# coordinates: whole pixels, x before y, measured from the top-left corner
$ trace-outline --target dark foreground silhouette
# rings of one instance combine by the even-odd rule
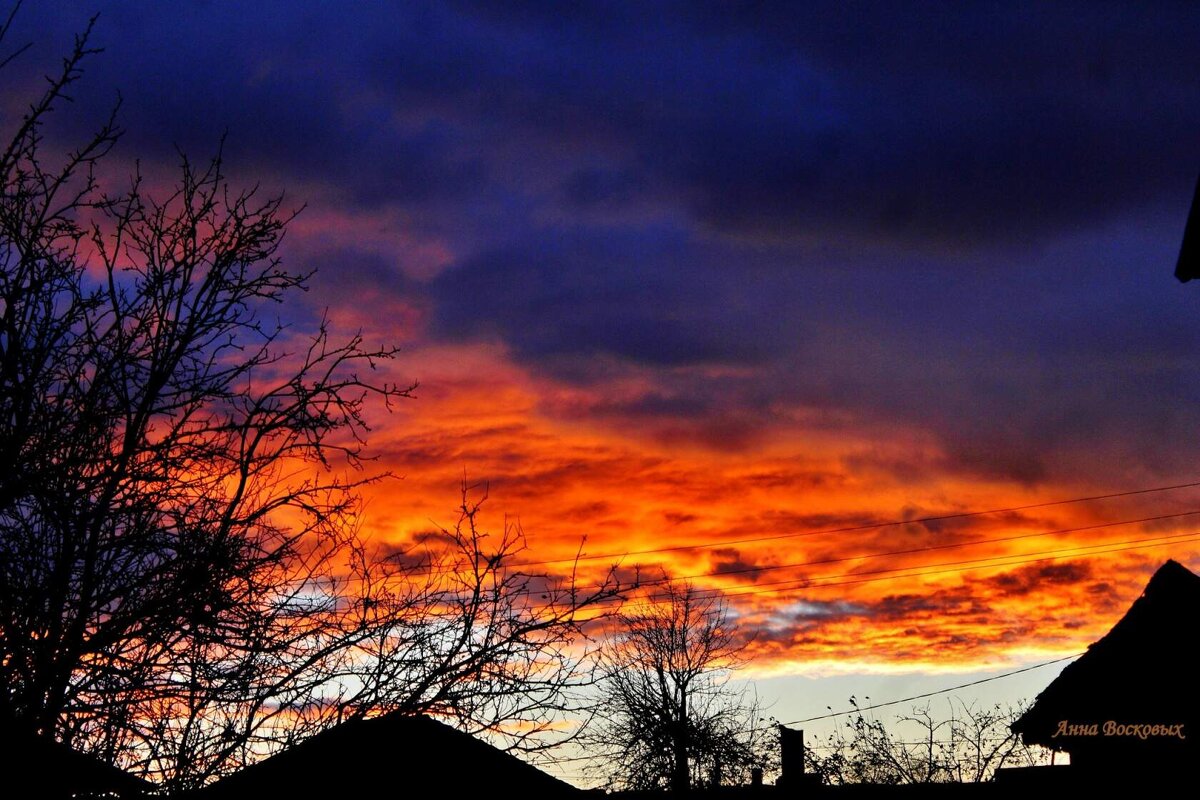
[[[374,718],[349,720],[272,757],[244,769],[190,796],[198,798],[286,797],[290,798],[371,797],[393,796],[428,782],[437,787],[440,797],[487,797],[554,798],[578,795],[580,790],[485,742],[431,718],[393,713]]]
[[[1071,791],[1113,787],[1147,788],[1188,782],[1200,757],[1200,737],[1197,733],[1198,697],[1193,643],[1200,614],[1200,577],[1173,560],[1159,568],[1125,615],[1081,657],[1063,670],[1012,728],[1027,742],[1070,754],[1071,765],[1000,770],[993,783],[820,786],[803,773],[803,741],[798,731],[786,737],[779,785],[718,788],[692,793],[715,797],[885,796],[890,797],[1009,797],[1027,787]],[[432,780],[442,797],[571,798],[585,793],[499,749],[429,717],[394,713],[372,718],[350,720],[190,795],[197,800],[266,796],[320,798],[353,795],[390,797]],[[6,774],[0,797],[136,796],[154,790],[151,785],[51,740],[16,734],[0,725],[0,768]],[[628,792],[623,797],[662,797],[662,792]]]
[[[1186,282],[1196,278],[1200,278],[1200,180],[1198,180],[1186,224],[1175,272],[1175,277],[1182,282]]]
[[[1200,696],[1195,651],[1197,623],[1200,618],[1200,577],[1171,559],[1156,571],[1142,594],[1118,623],[1080,658],[1066,667],[1012,727],[1027,742],[1069,753],[1074,778],[1094,782],[1142,783],[1177,777],[1193,769],[1200,755],[1200,731],[1196,730]]]

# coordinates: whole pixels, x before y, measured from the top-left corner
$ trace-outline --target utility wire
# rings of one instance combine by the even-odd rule
[[[734,596],[752,594],[766,594],[779,590],[765,587],[820,588],[938,574],[954,573],[990,567],[1020,565],[1076,556],[1085,557],[1098,554],[1127,550],[1159,547],[1180,542],[1200,540],[1200,530],[1187,533],[1168,536],[1125,540],[1095,545],[1084,545],[1056,550],[1036,552],[1017,556],[1000,556],[893,568],[804,579],[797,579],[760,585],[744,590],[723,592],[720,596]]]
[[[928,568],[980,564],[987,566],[1002,566],[1028,563],[1062,557],[1069,553],[1077,553],[1084,556],[1094,554],[1088,551],[1107,552],[1125,549],[1137,549],[1200,539],[1200,531],[1124,540],[1088,545],[1078,545],[1061,549],[1022,554],[1010,554],[955,561],[934,563],[813,577],[788,579],[766,583],[759,583],[741,590],[701,590],[693,596],[704,599],[706,591],[713,597],[722,597],[771,593],[780,590],[772,587],[820,588],[827,586],[869,582],[964,570],[932,570]],[[639,587],[671,583],[671,578],[640,583]],[[730,573],[717,572],[698,577],[718,577]],[[663,599],[665,595],[648,594],[645,599]],[[884,557],[892,554],[883,553],[861,557],[865,558]],[[883,578],[869,577],[859,580],[863,576],[873,576],[887,575]],[[583,591],[594,590],[601,587],[585,587]],[[911,573],[903,575],[889,575],[900,572]],[[1139,546],[1134,548],[1122,547],[1131,544]],[[997,565],[987,562],[1003,561]],[[851,580],[836,581],[843,577]],[[535,589],[528,593],[538,593]]]
[[[804,724],[897,705],[953,692],[1039,669],[1048,666],[1078,658],[1085,650],[1077,653],[992,676],[961,684],[908,697],[869,705],[802,719],[778,723],[785,726]],[[560,764],[584,761],[594,761],[604,757],[598,754],[572,757],[557,758],[547,761],[552,764]],[[894,742],[898,744],[925,744],[922,742]],[[824,749],[819,745],[805,745],[814,749]],[[1005,737],[996,737],[990,741],[1003,741]]]
[[[1089,497],[1047,501],[1040,503],[979,511],[971,511],[931,517],[923,517],[838,528],[830,528],[746,539],[696,543],[692,545],[642,549],[618,554],[580,555],[576,558],[550,559],[539,561],[520,561],[502,566],[509,570],[517,570],[523,567],[557,564],[574,564],[580,561],[620,558],[658,553],[669,553],[735,545],[745,543],[791,539],[799,537],[873,530],[907,524],[940,521],[1028,510],[1051,506],[1086,503],[1096,500],[1106,500],[1200,486],[1200,480],[1195,482],[1095,495]],[[1157,516],[1047,531],[1031,534],[1024,534],[910,549],[910,550],[832,559],[787,565],[765,565],[677,578],[686,580],[761,571],[789,569],[793,567],[832,564],[860,558],[875,558],[968,546],[984,543],[1031,539],[1038,536],[1051,536],[1139,523],[1157,522],[1169,519],[1196,515],[1200,509]],[[452,575],[469,571],[448,566],[413,571],[408,575]],[[335,579],[339,583],[355,583],[359,578],[348,576]],[[297,583],[304,583],[305,579],[300,578]]]
[[[621,559],[633,556],[713,548],[742,544],[844,533],[861,532],[889,527],[968,518],[1090,502],[1200,487],[1200,481],[1191,482],[1064,499],[1007,507],[962,512],[913,518],[778,534],[765,536],[625,551],[619,553],[585,554],[564,558],[516,562],[504,565],[510,569],[598,560]],[[431,567],[420,572],[431,574],[441,572],[454,573],[453,567],[440,568]]]
[[[1020,674],[1077,658],[1084,653],[1081,652],[993,676],[958,685],[905,698],[883,702],[838,712],[781,723],[786,726],[803,724],[896,705],[952,692]]]
[[[934,545],[876,553],[872,553],[785,564],[744,567],[680,577],[640,582],[643,586],[657,583],[744,574],[802,567],[832,564],[874,558],[887,557],[961,548],[979,545],[1058,535],[1180,518],[1200,514],[1200,509],[1191,511],[1104,523],[1008,536],[986,538],[940,545]]]
[[[1200,481],[1036,503],[1009,507],[944,514],[908,519],[885,521],[860,525],[838,527],[713,542],[625,551],[620,553],[586,554],[568,558],[519,562],[509,565],[514,568],[594,560],[619,559],[631,556],[673,552],[769,541],[842,533],[858,532],[908,524],[933,522],[1028,510],[1170,491],[1187,488],[1200,487]]]
[[[902,572],[911,573],[906,575],[891,575],[887,579],[942,573],[962,570],[921,571],[931,567],[957,566],[1002,561],[998,566],[1030,563],[1049,559],[1027,557],[1048,555],[1060,558],[1063,553],[1091,554],[1086,551],[1098,548],[1135,549],[1120,546],[1153,542],[1172,543],[1200,537],[1200,530],[1185,533],[1106,542],[1090,545],[1082,544],[1063,549],[1023,554],[1010,554],[963,560],[803,578],[795,578],[756,584],[743,590],[722,591],[714,589],[713,597],[768,593],[780,591],[779,587],[811,588],[869,582],[880,579],[863,577]],[[963,542],[775,565],[767,565],[640,581],[636,588],[659,586],[674,582],[808,567],[909,555],[1093,530],[1199,515],[1200,509],[1186,512],[1002,537],[993,537]],[[354,577],[334,578],[323,577],[317,580],[300,578],[290,582],[295,585],[328,581],[332,584],[359,583],[363,579]],[[509,592],[513,596],[547,594],[546,589],[524,587]],[[579,592],[600,591],[603,585],[576,587]],[[646,595],[647,599],[661,599],[662,595]],[[706,597],[702,590],[696,597]],[[1143,546],[1162,546],[1158,544],[1143,544]],[[1108,552],[1116,550],[1102,549],[1098,552]]]
[[[803,579],[794,579],[758,585],[741,591],[736,590],[728,591],[717,589],[699,591],[693,594],[693,599],[718,599],[743,595],[776,594],[793,591],[814,590],[835,586],[884,581],[938,574],[956,573],[996,567],[1012,566],[1077,557],[1088,557],[1105,553],[1154,548],[1191,541],[1200,541],[1200,530],[1168,536],[1126,540],[1095,545],[1088,545],[1016,556],[993,556],[987,558],[947,562]],[[649,602],[666,599],[666,595],[649,594],[639,599]]]
[[[985,678],[912,696],[831,713],[802,719],[778,723],[784,726],[799,725],[897,705],[953,692],[1021,674],[1062,662],[1076,659],[1086,651],[1076,653]],[[549,763],[556,764],[597,760],[602,756],[594,755],[558,758],[550,760]]]

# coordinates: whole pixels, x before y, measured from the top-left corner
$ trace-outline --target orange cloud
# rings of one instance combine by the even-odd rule
[[[564,387],[516,366],[500,346],[416,347],[392,367],[421,378],[418,398],[378,421],[372,444],[384,467],[403,477],[374,486],[367,499],[366,533],[396,547],[453,522],[460,481],[488,488],[484,522],[498,531],[507,519],[520,522],[528,541],[515,566],[564,574],[578,553],[581,582],[596,581],[610,565],[641,566],[649,594],[660,569],[725,595],[746,629],[754,632],[754,668],[767,672],[860,668],[965,669],[1076,652],[1107,630],[1135,597],[1151,571],[1168,556],[1194,565],[1200,556],[1196,491],[1177,491],[983,514],[974,511],[1027,506],[1130,488],[1066,484],[1023,487],[942,469],[936,444],[912,430],[879,431],[845,420],[832,430],[799,410],[754,446],[734,450],[663,438],[659,431],[606,415],[593,422],[574,412],[653,389],[653,380],[630,372],[603,391]]]

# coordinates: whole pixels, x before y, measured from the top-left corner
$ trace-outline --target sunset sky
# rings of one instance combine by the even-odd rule
[[[340,329],[404,347],[388,374],[420,385],[415,398],[377,419],[370,443],[382,467],[404,476],[372,491],[364,524],[375,540],[398,544],[453,519],[461,481],[488,485],[485,524],[518,519],[529,541],[525,561],[558,561],[583,550],[585,577],[619,561],[721,588],[756,639],[749,674],[779,720],[802,719],[863,694],[885,701],[1073,654],[1109,630],[1165,558],[1200,570],[1199,486],[1052,505],[1044,504],[1200,482],[1200,288],[1171,277],[1200,161],[1200,6],[1193,3],[960,3],[943,6],[888,3],[127,3],[92,1],[25,4],[11,38],[34,46],[7,70],[4,113],[17,111],[95,11],[97,56],[49,135],[62,148],[95,129],[120,93],[123,137],[109,168],[126,176],[137,158],[151,180],[170,181],[182,150],[198,160],[213,154],[223,133],[229,177],[307,206],[288,231],[286,264],[318,271],[310,292],[281,314],[308,323],[325,308]],[[988,701],[1030,698],[1058,672],[1053,666],[964,693]]]

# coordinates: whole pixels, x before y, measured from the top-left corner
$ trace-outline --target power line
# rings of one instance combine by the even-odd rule
[[[878,743],[909,748],[926,748],[932,745],[941,750],[949,748],[973,748],[979,746],[1005,743],[1018,745],[1020,741],[1019,735],[992,736],[978,737],[960,732],[937,733],[933,739],[909,740],[892,739],[888,732],[881,730]],[[829,753],[836,753],[846,750],[848,742],[837,744],[821,743],[815,744],[805,741],[805,751],[819,751]],[[826,742],[832,741],[830,737]]]
[[[799,720],[777,723],[786,726],[802,724],[883,708],[952,692],[1031,671],[1079,657],[1083,652],[1074,654],[955,686],[932,691],[914,696],[870,705]],[[609,759],[603,754],[584,755],[547,759],[543,764],[555,766],[570,763],[599,761]],[[926,745],[928,740],[904,741],[900,740],[891,740],[892,744],[911,746]],[[984,737],[983,741],[994,743],[1009,740],[1009,736]],[[806,744],[807,749],[828,750],[836,749],[822,744]],[[944,744],[943,740],[935,739],[934,744]]]
[[[688,580],[821,565],[950,549],[1087,531],[1181,518],[1200,514],[1200,508],[1183,512],[1130,519],[1000,537],[987,537],[970,541],[920,547],[800,562],[739,568],[665,579],[654,579],[642,581],[638,584],[644,586],[665,583],[671,580]],[[447,569],[437,571],[444,574],[464,574],[469,569]],[[361,578],[347,576],[336,580],[347,582],[361,582]],[[405,573],[408,574],[434,574],[422,572]],[[305,579],[297,579],[294,583],[303,583]],[[512,565],[505,568],[511,569],[520,565]],[[322,579],[335,580],[331,577]]]
[[[908,524],[934,522],[1021,511],[1170,491],[1187,488],[1200,487],[1200,481],[1186,483],[1035,503],[1009,507],[972,511],[838,527],[721,541],[601,554],[585,555],[568,558],[520,562],[508,565],[513,568],[606,559],[618,559],[630,556],[682,551],[760,542],[842,533],[858,532]]]
[[[1200,487],[1200,481],[1191,482],[1049,501],[1008,507],[979,510],[837,527],[712,542],[624,551],[620,553],[582,554],[575,557],[517,562],[504,565],[510,569],[608,559],[620,559],[633,556],[713,548],[742,544],[843,533],[859,532],[903,525],[943,521],[1090,502]],[[441,568],[431,567],[415,574],[452,573],[459,571],[451,567]],[[1193,511],[1181,514],[1146,518],[1145,521],[1197,513]]]
[[[656,579],[652,581],[644,581],[639,585],[648,585],[676,580],[690,580],[702,578],[744,574],[810,566],[823,565],[875,558],[905,555],[966,547],[1087,531],[1180,518],[1200,514],[1200,509],[1184,512],[1126,520],[1001,537],[993,537],[942,545],[934,545],[877,553],[872,553],[785,564],[746,567],[667,579]]]
[[[988,538],[967,542],[841,557],[778,565],[770,565],[712,572],[693,575],[649,580],[640,582],[637,588],[668,584],[673,582],[786,569],[792,569],[937,551],[1001,542],[1086,531],[1195,515],[1200,514],[1199,510],[1170,515],[1165,515],[1013,536]],[[919,569],[925,566],[942,566],[1046,554],[1046,552],[1064,552],[1095,547],[1126,544],[1134,542],[1156,541],[1161,538],[1186,538],[1200,535],[1200,530],[1183,534],[1103,543],[1092,545],[1079,545],[1060,551],[1045,551],[1041,553],[993,556],[984,559],[980,559],[896,568],[813,578],[791,579],[754,585],[756,589],[833,578],[843,578]],[[588,586],[584,590],[598,590],[601,586]],[[725,596],[746,592],[725,592]]]
[[[783,725],[798,725],[891,706],[899,704],[927,698],[975,686],[1020,674],[1065,661],[1073,660],[1084,653],[1080,652],[1071,655],[1055,659],[997,675],[946,688],[895,700],[878,703],[863,707],[792,721],[779,723]]]
[[[754,585],[740,590],[707,590],[697,593],[698,599],[773,593],[792,587],[797,589],[818,588],[961,571],[965,569],[928,569],[935,567],[963,567],[967,565],[1000,566],[1016,565],[1059,558],[1068,553],[1087,555],[1130,549],[1138,549],[1191,540],[1200,536],[1200,531],[1123,540],[1090,545],[1076,545],[1065,549],[916,565],[805,578],[793,578]],[[652,587],[677,581],[842,563],[953,549],[987,544],[1115,527],[1196,515],[1200,510],[1178,513],[1004,537],[993,537],[965,542],[784,564],[712,572],[674,578],[655,579],[641,582],[635,588]],[[547,593],[546,589],[520,588],[509,592],[513,596],[526,596]],[[598,591],[605,588],[599,585],[577,587],[577,591]],[[347,583],[362,582],[357,578],[327,579]],[[650,594],[645,599],[658,599],[663,596]],[[306,579],[297,579],[293,585],[302,585]],[[896,576],[890,573],[909,573]],[[1138,547],[1123,547],[1133,544]]]
[[[1023,565],[1072,557],[1088,557],[1105,553],[1153,548],[1190,541],[1200,541],[1200,530],[1182,534],[1126,540],[1095,545],[1085,545],[1018,556],[994,556],[986,558],[955,561],[812,578],[784,580],[750,587],[742,591],[704,590],[692,595],[697,599],[714,599],[747,595],[770,594],[890,580],[939,574],[956,573],[995,567]],[[650,594],[641,599],[648,601],[664,599],[665,595]],[[934,567],[950,567],[947,569],[930,569]],[[845,577],[849,580],[832,580]]]
[[[905,698],[897,699],[818,716],[778,723],[785,726],[804,724],[892,706],[936,696],[976,686],[1078,658],[1084,651],[996,675],[945,688],[916,695]],[[583,755],[583,756],[556,758],[548,763],[557,764],[598,760],[602,756],[596,755]]]
[[[1092,555],[1102,553],[1161,546],[1186,541],[1200,540],[1200,531],[1193,531],[1188,533],[1111,542],[1094,545],[1086,545],[1014,556],[992,556],[986,558],[934,563],[912,567],[901,567],[781,582],[777,585],[793,584],[800,582],[819,588],[826,586],[843,585],[951,572],[965,571],[961,569],[928,569],[932,567],[958,567],[974,564],[989,566],[1009,566],[1070,557],[1066,554]],[[726,596],[752,593],[734,591],[726,592]],[[831,582],[826,579],[849,578],[850,580]],[[883,578],[870,577],[859,580],[859,576],[874,576],[887,575]],[[910,573],[902,575],[888,575],[899,572]],[[765,584],[759,586],[768,586],[776,584]],[[994,564],[988,563],[994,561],[1001,562]]]

